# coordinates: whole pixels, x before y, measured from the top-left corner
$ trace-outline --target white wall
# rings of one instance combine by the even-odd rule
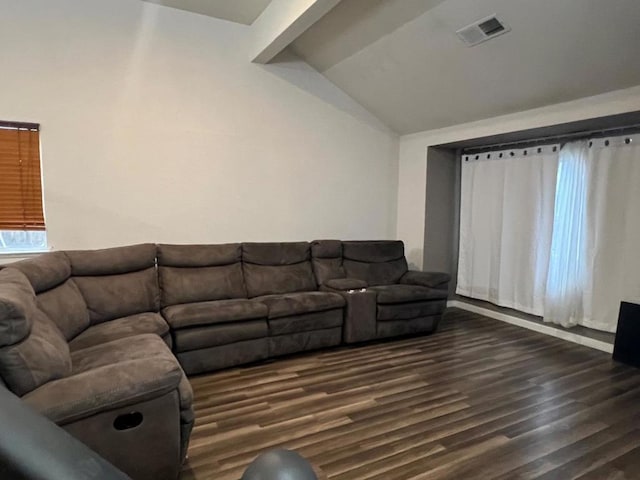
[[[54,249],[92,248],[142,242],[177,242],[280,241],[321,238],[361,239],[395,237],[396,219],[398,139],[392,132],[309,66],[291,57],[278,64],[265,66],[249,63],[252,44],[249,27],[134,0],[0,0],[0,63],[1,67],[0,120],[40,122],[46,218],[50,242]]]
[[[441,129],[422,132],[401,137],[400,144],[400,153],[397,228],[397,238],[404,240],[410,264],[414,267],[422,266],[425,226],[426,172],[428,167],[426,159],[427,149],[430,146],[469,139],[592,118],[640,110],[640,86],[574,101]]]

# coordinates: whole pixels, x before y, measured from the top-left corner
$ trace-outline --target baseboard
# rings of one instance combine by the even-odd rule
[[[587,337],[552,327],[498,312],[457,300],[451,300],[447,302],[447,307],[455,307],[492,318],[507,323],[548,335],[608,353],[612,353],[613,349],[613,345],[609,343]]]

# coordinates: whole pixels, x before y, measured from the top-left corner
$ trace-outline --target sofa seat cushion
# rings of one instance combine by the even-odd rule
[[[231,344],[242,341],[262,338],[266,338],[268,335],[267,323],[265,319],[256,319],[245,321],[235,321],[227,323],[202,326],[197,326],[189,328],[184,328],[174,331],[174,350],[177,352],[183,352]]]
[[[77,350],[71,352],[72,374],[75,375],[89,370],[116,363],[126,361],[159,356],[164,357],[173,355],[171,351],[164,341],[156,335],[152,334],[141,334],[139,335],[110,340],[101,344]]]
[[[163,309],[162,314],[173,329],[177,329],[190,327],[225,323],[263,318],[267,317],[267,307],[259,303],[246,299],[233,299],[174,305]]]
[[[369,287],[369,289],[377,293],[377,304],[394,304],[399,303],[446,299],[448,294],[447,291],[414,285],[406,285],[396,284],[394,285],[389,285]]]
[[[193,399],[192,389],[178,362],[161,338],[153,334],[145,334],[120,339],[73,352],[71,356],[72,374],[66,378],[50,382],[25,397],[26,402],[57,423],[67,423],[96,413],[157,396],[163,391],[177,388],[180,400],[181,420],[185,422],[192,418],[191,406]]]
[[[72,340],[69,344],[71,350],[74,351],[102,344],[110,341],[142,334],[150,333],[163,337],[169,333],[169,326],[165,320],[157,313],[150,312],[125,317],[109,321],[90,327]]]
[[[341,295],[335,293],[325,292],[298,292],[285,294],[267,295],[254,298],[253,301],[265,304],[268,308],[268,318],[271,319],[300,314],[324,311],[344,307],[345,301]]]
[[[343,324],[343,311],[340,307],[335,309],[319,312],[314,312],[270,319],[268,319],[269,331],[269,336],[274,337],[283,335],[296,334],[303,332],[322,331],[329,329],[341,328]],[[301,345],[300,351],[305,350],[305,346]]]
[[[148,364],[149,359],[174,364],[181,374],[178,389],[180,400],[181,420],[184,424],[193,420],[193,413],[191,409],[193,398],[193,391],[187,378],[169,347],[157,334],[142,334],[110,341],[102,344],[76,351],[71,352],[72,374],[70,378],[93,371],[98,372],[102,369],[112,368],[121,365],[135,364],[141,362]]]

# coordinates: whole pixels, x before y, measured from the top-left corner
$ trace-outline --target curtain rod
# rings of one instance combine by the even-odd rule
[[[586,130],[572,133],[557,135],[536,138],[528,140],[522,140],[510,142],[492,144],[483,146],[471,147],[462,150],[463,154],[467,153],[484,151],[496,149],[500,147],[528,146],[531,144],[541,144],[545,142],[549,143],[553,140],[553,144],[562,140],[585,138],[601,136],[606,136],[613,132],[617,132],[621,135],[640,132],[640,123],[621,127],[615,127],[604,129]]]

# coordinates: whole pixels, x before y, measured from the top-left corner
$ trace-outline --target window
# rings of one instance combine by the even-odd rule
[[[0,121],[0,253],[14,253],[45,250],[47,245],[43,207],[40,157],[39,126],[34,124]]]
[[[616,331],[620,301],[637,301],[640,290],[640,256],[637,252],[640,241],[640,216],[636,212],[640,199],[640,133],[625,136],[595,137],[570,142],[561,146],[542,146],[526,149],[463,156],[461,179],[460,238],[457,293],[541,316],[547,321],[567,327],[578,325],[609,332]]]

